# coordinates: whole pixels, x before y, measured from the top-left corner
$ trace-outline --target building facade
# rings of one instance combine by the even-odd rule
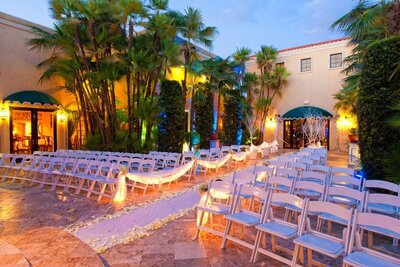
[[[327,149],[346,151],[348,130],[355,126],[354,119],[344,112],[335,110],[334,106],[336,102],[333,95],[339,91],[345,76],[342,72],[344,68],[344,58],[350,54],[352,49],[349,43],[349,37],[334,40],[285,49],[279,50],[275,64],[283,66],[288,70],[289,75],[287,84],[281,89],[281,97],[276,97],[266,122],[265,137],[267,141],[277,139],[281,148],[300,148],[308,143],[307,137],[303,131],[306,117],[316,117],[321,118],[321,124],[323,128],[323,137],[320,141]],[[247,63],[247,72],[259,73],[255,57]]]

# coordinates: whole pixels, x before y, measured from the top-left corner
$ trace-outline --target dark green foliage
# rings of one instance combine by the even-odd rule
[[[229,90],[224,99],[224,109],[223,125],[225,136],[225,140],[224,145],[238,145],[238,133],[241,128],[242,124],[243,116],[242,109],[242,105],[241,103],[243,98],[239,90]]]
[[[193,107],[195,114],[195,119],[194,123],[195,125],[195,130],[200,136],[200,148],[209,148],[210,136],[213,130],[213,99],[212,92],[206,86],[200,85],[202,88],[195,96],[193,100]]]
[[[159,107],[163,111],[162,115],[164,119],[159,125],[158,130],[159,130],[158,137],[158,148],[160,151],[173,152],[180,152],[182,151],[185,134],[185,104],[181,85],[176,81],[166,81],[161,82],[160,90],[160,94],[158,102]]]
[[[384,164],[383,160],[394,152],[396,141],[400,139],[400,133],[389,126],[386,120],[393,116],[393,111],[389,106],[392,100],[400,99],[400,78],[389,79],[397,62],[400,57],[400,37],[395,37],[389,39],[373,43],[367,50],[364,67],[362,71],[361,78],[359,97],[357,105],[357,113],[359,128],[359,140],[361,156],[361,160],[365,173],[367,179],[384,179]]]

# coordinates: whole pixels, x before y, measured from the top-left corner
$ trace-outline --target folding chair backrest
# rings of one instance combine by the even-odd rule
[[[90,161],[88,165],[87,174],[95,176],[98,176],[99,174],[100,168],[102,165],[103,164],[110,164],[108,163],[101,162],[95,161]]]
[[[297,171],[306,171],[307,169],[307,165],[303,163],[297,162],[289,162],[287,166],[289,169],[293,169]]]
[[[400,266],[400,259],[397,254],[395,257],[393,254],[385,253],[385,251],[381,249],[379,251],[375,249],[368,247],[364,247],[361,241],[360,229],[380,229],[379,233],[382,235],[393,238],[397,238],[400,234],[400,220],[395,218],[379,214],[367,213],[355,212],[349,244],[347,255],[351,258],[349,254],[362,252],[370,255],[372,261],[369,266],[384,266],[385,265],[381,265],[380,260],[392,263],[393,264],[386,264],[385,266],[396,266]],[[363,255],[364,259],[367,259],[367,255]],[[345,262],[347,258],[346,256]]]
[[[233,201],[233,197],[231,196],[235,196],[235,193],[237,189],[237,185],[224,181],[210,181],[207,192],[206,203],[214,203],[212,202],[220,203],[221,200],[226,200]],[[230,202],[225,204],[230,204]]]
[[[349,236],[344,240],[347,240],[350,235],[350,228],[352,220],[353,210],[354,209],[348,209],[338,204],[328,202],[320,201],[310,201],[308,204],[307,210],[307,214],[319,214],[321,213],[328,214],[347,222],[347,227],[348,231],[345,234]],[[309,229],[307,230],[310,230],[311,225],[308,225]]]
[[[264,179],[265,177],[269,177],[273,175],[274,171],[274,168],[266,166],[259,166],[255,165],[253,169],[253,174],[255,174],[257,175],[259,179]]]
[[[314,151],[317,149],[306,147],[302,149],[301,148],[300,152],[311,154],[315,152]]]
[[[333,167],[332,166],[331,171],[332,176],[353,176],[354,178],[354,174],[355,170],[351,168],[337,167]]]
[[[131,158],[133,159],[137,158],[140,159],[144,156],[142,154],[134,153],[136,154],[131,154]]]
[[[209,160],[210,156],[210,152],[209,151],[205,149],[201,149],[199,152],[199,159],[204,160]]]
[[[119,157],[115,156],[110,156],[108,160],[109,163],[118,164],[118,163],[120,159]]]
[[[228,154],[230,154],[230,152],[231,148],[228,146],[224,146],[221,148],[221,152],[222,156],[224,156]]]
[[[352,188],[360,191],[361,189],[361,179],[356,178],[352,176],[336,176],[332,175],[330,179],[330,185],[333,186],[343,186]]]
[[[109,156],[101,155],[100,154],[97,158],[97,161],[104,162],[108,162],[109,158]]]
[[[326,184],[327,176],[328,175],[319,172],[311,171],[302,171],[304,172],[300,172],[299,180],[304,181],[311,181],[316,182],[322,184]]]
[[[366,197],[366,203],[367,211],[368,209],[370,213],[373,210],[369,210],[368,205],[372,203],[384,205],[394,207],[393,213],[396,214],[400,211],[400,197],[398,196],[388,194],[374,193],[367,192]]]
[[[346,187],[338,186],[331,186],[327,188],[326,199],[325,197],[326,201],[331,202],[329,198],[334,197],[340,198],[344,198],[341,200],[345,201],[347,199],[353,199],[357,201],[356,203],[357,205],[357,210],[362,211],[364,210],[365,193],[357,190]]]
[[[269,219],[274,219],[273,216],[272,208],[274,205],[274,203],[278,203],[283,206],[288,206],[295,207],[297,211],[301,213],[299,217],[302,218],[304,216],[303,212],[306,207],[307,199],[303,199],[297,196],[293,195],[289,193],[281,193],[271,192],[270,195],[269,199],[267,203],[267,211],[265,214],[264,218],[262,219],[262,223],[264,223]],[[298,222],[301,223],[302,219]],[[284,221],[281,218],[280,221]],[[292,225],[298,225],[293,223]]]
[[[128,172],[137,172],[141,171],[142,159],[134,158],[133,159],[132,158],[128,167]]]
[[[98,172],[98,176],[101,178],[108,180],[110,180],[114,178],[112,171],[113,171],[113,166],[117,164],[110,163],[108,162],[104,162],[100,164]]]
[[[295,160],[296,159],[288,156],[280,156],[279,158],[278,156],[278,161],[289,162],[294,162]]]
[[[266,182],[266,188],[264,189],[267,189],[275,191],[281,191],[282,188],[286,189],[287,188],[288,189],[287,193],[292,193],[293,191],[294,179],[278,176],[272,176],[268,178]]]
[[[218,148],[210,148],[209,152],[210,154],[210,158],[215,159],[215,158],[219,158],[220,156],[221,150]]]
[[[287,164],[287,162],[275,160],[268,160],[267,162],[267,166],[272,167],[274,167],[276,169],[285,168]]]
[[[181,164],[184,164],[189,162],[195,158],[194,152],[190,151],[187,151],[183,153],[182,156]]]
[[[384,189],[392,192],[398,195],[399,195],[400,188],[398,184],[392,183],[387,181],[379,180],[364,180],[363,185],[363,190],[369,191],[372,189]]]
[[[308,170],[309,171],[319,172],[324,174],[327,175],[330,173],[330,168],[329,166],[321,165],[316,165],[312,164],[314,165],[309,165]]]
[[[153,160],[155,155],[156,154],[146,154],[144,155],[143,155],[142,159],[145,160]]]
[[[78,160],[73,158],[65,158],[61,171],[63,172],[72,173],[74,171],[75,167],[76,163],[77,165]]]
[[[232,212],[236,212],[238,211],[251,214],[255,216],[259,216],[261,218],[263,217],[268,199],[269,195],[269,192],[264,190],[265,189],[255,187],[251,187],[244,185],[239,185],[238,194],[237,193],[238,196],[242,195],[246,195],[251,197],[253,203],[258,202],[263,208],[261,213],[260,215],[259,210],[254,210],[255,206],[256,205],[244,205],[243,201],[240,201],[240,197],[237,197],[234,203],[232,210]]]
[[[309,190],[320,193],[319,200],[321,200],[322,201],[325,197],[325,185],[318,183],[310,181],[295,181],[294,186],[294,192],[297,190]]]
[[[298,176],[298,171],[293,169],[277,169],[276,172],[276,176],[287,177],[285,178],[296,179]]]
[[[118,164],[115,165],[121,165],[127,168],[128,168],[128,165],[129,167],[132,160],[131,158],[123,157],[122,156],[119,160]]]
[[[236,172],[233,174],[232,183],[235,184],[248,184],[250,183],[254,185],[256,180],[257,176],[249,171],[238,171],[240,172]]]
[[[310,165],[314,164],[314,161],[310,159],[302,158],[298,159],[295,161],[301,163],[308,165]]]
[[[143,159],[141,163],[141,167],[140,172],[152,172],[154,170],[155,166],[155,161],[153,159],[149,160],[147,160]]]
[[[76,164],[75,166],[74,173],[82,174],[86,174],[88,171],[89,165],[90,163],[91,162],[85,159],[79,159]]]

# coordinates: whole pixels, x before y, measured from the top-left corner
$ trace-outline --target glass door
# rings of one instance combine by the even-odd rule
[[[11,153],[24,154],[31,154],[35,151],[55,151],[56,147],[55,146],[56,143],[54,138],[56,133],[55,116],[53,111],[49,111],[32,109],[11,109],[11,118],[10,122],[11,126],[10,128],[11,132]]]

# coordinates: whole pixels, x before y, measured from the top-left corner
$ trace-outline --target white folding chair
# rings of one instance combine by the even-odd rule
[[[327,176],[326,174],[314,171],[302,171],[304,172],[300,172],[298,181],[310,181],[324,185],[327,184]]]
[[[330,185],[333,186],[348,187],[352,189],[355,189],[360,191],[361,189],[362,180],[354,177],[355,176],[347,176],[339,175],[341,176],[332,175],[330,179]]]
[[[200,212],[199,220],[197,222],[197,229],[195,239],[197,239],[201,231],[207,232],[223,237],[224,233],[223,231],[219,231],[215,229],[214,218],[214,216],[223,216],[227,215],[231,213],[232,203],[236,194],[237,185],[223,181],[210,181],[207,192],[206,196],[201,201],[197,208],[198,213]],[[208,221],[211,221],[208,225],[204,218]]]
[[[325,185],[318,183],[310,181],[296,181],[294,185],[294,194],[300,196],[309,198],[313,200],[318,200],[322,201],[324,199],[325,195]]]
[[[307,171],[307,167],[308,167],[306,164],[298,162],[290,162],[287,164],[287,168],[292,169],[293,169],[300,172],[301,171]]]
[[[256,186],[264,188],[265,187],[265,183],[268,178],[273,175],[274,171],[274,169],[270,167],[261,165],[261,166],[254,165],[253,172],[253,174],[257,175],[256,184]]]
[[[344,266],[372,266],[370,267],[380,266],[391,267],[400,266],[400,257],[387,254],[380,251],[374,250],[369,247],[364,247],[362,244],[360,231],[365,230],[376,232],[382,235],[396,239],[400,239],[400,220],[395,218],[379,214],[365,213],[360,213],[356,211],[354,216],[349,244],[346,257],[343,260]]]
[[[299,174],[297,170],[293,169],[284,169],[278,168],[280,169],[276,169],[276,176],[286,177],[287,178],[296,180],[298,178],[298,174]]]
[[[337,204],[320,201],[310,201],[307,206],[306,210],[306,214],[314,214],[325,213],[344,221],[347,221],[347,225],[343,232],[343,236],[341,238],[327,234],[311,228],[311,222],[308,215],[303,217],[303,223],[299,224],[301,225],[300,236],[294,240],[295,248],[292,260],[292,266],[296,265],[300,250],[301,247],[307,249],[308,261],[309,266],[320,265],[320,263],[314,261],[312,255],[314,251],[335,259],[341,256],[344,256],[346,252],[351,229],[350,228],[352,220],[353,211],[351,208],[350,210]]]
[[[238,191],[238,195],[250,195],[251,197],[258,205],[243,205],[243,201],[239,197],[233,202],[232,213],[225,216],[227,222],[222,242],[221,248],[224,249],[228,240],[232,241],[253,250],[254,246],[254,241],[245,242],[242,227],[242,239],[240,239],[231,234],[231,231],[233,223],[238,224],[243,227],[254,227],[259,224],[260,224],[266,209],[268,197],[269,192],[259,188],[255,187],[249,187],[244,185],[240,185]]]
[[[301,227],[300,223],[304,222],[303,217],[305,215],[304,211],[308,200],[304,200],[296,196],[285,193],[271,193],[267,205],[266,211],[260,224],[256,226],[257,232],[255,244],[252,255],[251,261],[254,263],[257,261],[258,253],[260,253],[286,264],[291,265],[292,260],[276,253],[277,251],[292,255],[293,252],[286,247],[278,246],[276,240],[277,237],[284,240],[292,240],[297,237],[298,237]],[[290,222],[282,218],[278,218],[272,209],[274,203],[280,203],[284,206],[295,206],[300,212],[299,220],[294,220],[298,223]],[[267,238],[265,234],[271,235],[271,249],[269,250],[261,247],[262,240]]]

